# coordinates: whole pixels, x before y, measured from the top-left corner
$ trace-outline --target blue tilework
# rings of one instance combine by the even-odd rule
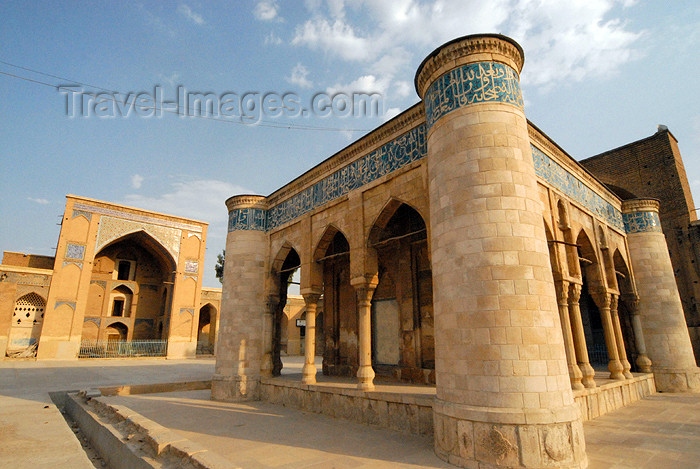
[[[621,230],[625,229],[621,212],[561,166],[550,158],[535,146],[531,145],[532,156],[535,169],[537,176],[546,181],[552,186],[583,206],[604,220],[610,225]]]
[[[67,243],[65,257],[69,259],[77,259],[81,260],[84,258],[85,246],[75,244]]]
[[[241,230],[245,230],[266,231],[266,221],[267,215],[265,210],[261,209],[248,208],[246,209],[237,209],[233,210],[229,213],[228,230],[229,232]]]
[[[519,79],[515,71],[505,64],[489,62],[482,62],[462,66],[447,72],[430,85],[424,99],[427,123],[429,128],[441,117],[450,112],[470,104],[489,102],[500,102],[514,105],[522,109],[523,105]]]
[[[301,192],[269,209],[267,216],[267,230],[273,229],[302,215],[328,202],[338,198],[383,176],[391,173],[413,162],[423,158],[427,155],[426,138],[426,129],[425,125],[420,125],[400,137],[333,173],[317,183]]]
[[[637,212],[633,213],[629,213],[623,214],[624,225],[627,233],[652,232],[662,232],[662,229],[658,213],[654,212]]]
[[[93,215],[89,212],[81,210],[78,210],[74,209],[72,213],[72,217],[70,218],[74,218],[82,215],[83,216],[89,221],[91,221],[91,216]]]

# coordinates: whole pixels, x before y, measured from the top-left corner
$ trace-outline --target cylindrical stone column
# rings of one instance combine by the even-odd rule
[[[419,67],[415,82],[426,108],[431,257],[434,289],[436,396],[433,409],[436,455],[450,462],[465,467],[586,467],[585,445],[579,409],[573,400],[542,217],[544,209],[538,192],[518,76],[524,61],[521,47],[511,39],[499,35],[475,35],[456,39],[435,50]]]
[[[266,266],[269,245],[266,231],[266,199],[261,196],[242,195],[230,198],[226,202],[229,212],[229,218],[223,281],[219,337],[215,371],[212,381],[212,399],[230,401],[253,400],[258,398],[263,349],[263,322],[266,306],[265,290]]]
[[[700,389],[700,380],[667,246],[658,215],[659,203],[653,199],[631,199],[623,202],[623,217],[627,234],[630,257],[636,282],[639,299],[638,308],[648,355],[651,360],[656,386],[659,391],[677,392]]]
[[[305,329],[305,362],[302,371],[302,383],[307,384],[315,384],[317,369],[315,365],[316,317],[317,304],[321,293],[313,292],[311,293],[303,293],[303,297],[305,302],[305,316],[306,320]]]
[[[584,330],[579,303],[582,291],[582,285],[571,283],[568,299],[569,303],[569,311],[572,327],[572,331],[575,353],[576,351],[577,362],[582,373],[582,384],[587,388],[596,388],[595,378],[595,371],[591,366],[587,348]]]
[[[568,297],[569,285],[567,281],[561,280],[555,282],[560,319],[563,335],[569,375],[572,389],[577,390],[584,389],[582,382],[583,375],[577,362],[569,313]]]
[[[627,297],[623,299],[630,310],[632,327],[634,332],[635,345],[637,350],[637,357],[635,362],[640,372],[645,373],[651,373],[651,361],[648,357],[646,349],[646,345],[642,328],[641,321],[638,311],[638,297],[635,295],[627,295]]]
[[[615,336],[619,358],[620,363],[622,367],[622,372],[625,378],[629,379],[633,377],[631,373],[631,366],[627,358],[627,354],[622,333],[618,310],[619,302],[619,296],[612,294],[611,297],[611,305],[610,310],[613,328]]]
[[[376,285],[370,283],[365,280],[360,283],[354,284],[357,296],[358,322],[358,333],[359,365],[357,373],[358,383],[358,389],[365,391],[373,390],[374,386],[373,381],[375,373],[372,367],[371,328],[371,301]]]
[[[592,296],[597,305],[599,310],[604,333],[604,337],[609,359],[608,366],[610,373],[609,378],[616,380],[624,380],[623,368],[619,358],[618,349],[611,313],[611,304],[612,298],[605,288],[601,287],[598,291],[592,292]]]

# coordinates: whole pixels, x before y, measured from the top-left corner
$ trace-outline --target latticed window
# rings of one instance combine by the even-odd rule
[[[35,323],[40,321],[44,318],[45,303],[44,299],[36,293],[32,292],[32,293],[27,294],[16,300],[13,315],[13,321],[17,324],[29,322]]]

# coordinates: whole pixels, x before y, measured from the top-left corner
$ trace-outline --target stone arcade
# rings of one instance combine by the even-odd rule
[[[582,402],[596,391],[593,365],[605,362],[611,381],[626,383],[646,375],[660,391],[688,391],[700,386],[683,310],[659,217],[659,202],[651,199],[622,200],[525,118],[519,83],[524,51],[511,39],[497,35],[475,35],[456,39],[435,50],[419,67],[414,83],[422,101],[268,196],[242,195],[228,199],[229,221],[217,360],[211,397],[221,400],[257,399],[268,394],[264,389],[281,370],[278,313],[285,303],[288,275],[300,267],[301,290],[306,306],[305,363],[300,391],[313,391],[317,371],[313,363],[317,344],[323,348],[323,375],[358,377],[354,398],[372,397],[375,373],[406,381],[436,384],[436,396],[432,404],[432,427],[437,455],[463,467],[586,467]],[[324,298],[323,326],[316,327],[315,307]]]

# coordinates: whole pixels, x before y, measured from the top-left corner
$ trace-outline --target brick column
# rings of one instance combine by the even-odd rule
[[[415,84],[426,108],[431,257],[434,287],[436,392],[434,407],[435,454],[453,464],[465,467],[587,467],[579,407],[574,405],[542,217],[543,208],[537,187],[519,82],[524,53],[513,40],[495,34],[462,37],[437,49],[419,66]]]
[[[236,196],[225,201],[229,211],[229,220],[223,281],[219,338],[215,370],[212,380],[212,399],[228,401],[254,400],[258,398],[261,368],[263,356],[263,318],[266,312],[265,283],[269,243],[265,230],[265,198],[261,196]]]
[[[307,384],[315,384],[317,369],[315,365],[315,350],[316,336],[315,332],[316,326],[316,314],[317,304],[321,293],[314,291],[308,292],[303,290],[302,294],[306,305],[305,314],[306,321],[305,330],[305,362],[302,371],[302,383]]]
[[[623,202],[623,216],[627,233],[629,251],[639,297],[638,312],[640,317],[648,355],[651,360],[656,386],[659,391],[678,392],[700,389],[700,379],[697,368],[667,246],[658,215],[659,203],[653,199],[631,199]]]
[[[595,388],[596,386],[594,378],[595,372],[590,363],[583,324],[581,315],[579,302],[582,291],[582,285],[571,283],[568,299],[569,305],[569,312],[572,325],[572,332],[577,360],[577,362],[582,373],[582,384],[587,388]]]

